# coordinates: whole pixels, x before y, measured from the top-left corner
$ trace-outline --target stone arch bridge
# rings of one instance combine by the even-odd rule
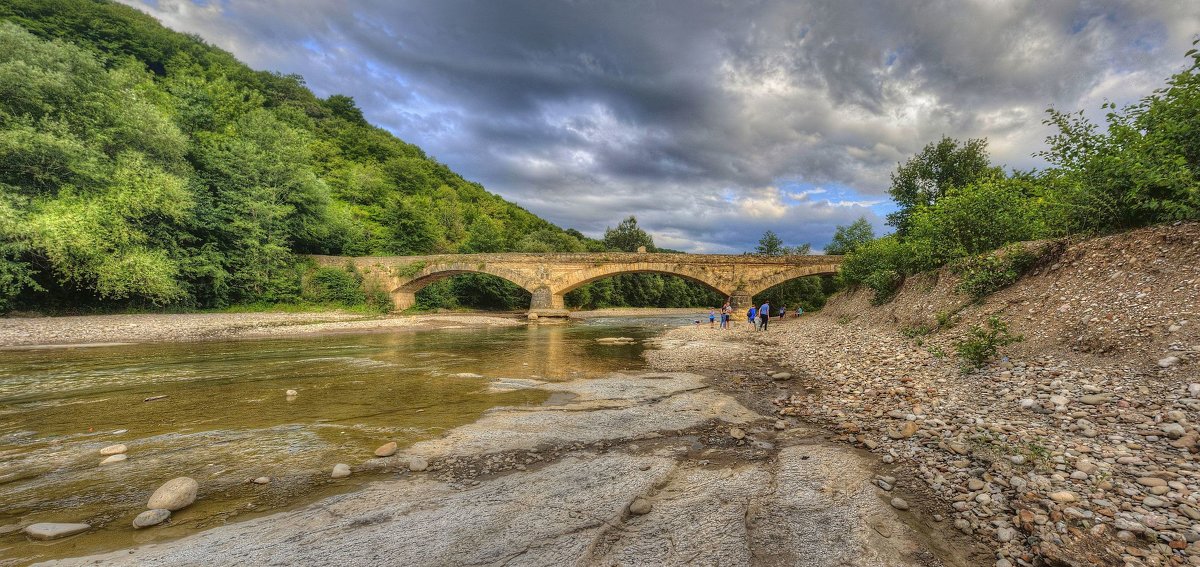
[[[564,294],[593,281],[616,275],[630,273],[654,273],[674,275],[698,282],[730,298],[735,308],[746,308],[754,295],[781,283],[801,277],[836,273],[843,257],[826,255],[780,256],[680,254],[662,253],[563,253],[537,254],[517,253],[368,257],[312,256],[319,265],[333,267],[355,266],[366,282],[381,286],[388,290],[398,311],[414,306],[416,292],[435,281],[462,273],[484,273],[505,279],[529,291],[532,295],[530,312],[542,315],[565,315]]]

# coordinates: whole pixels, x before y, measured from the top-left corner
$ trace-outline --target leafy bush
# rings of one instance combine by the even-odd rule
[[[887,236],[863,245],[846,255],[839,274],[843,282],[849,285],[865,285],[874,291],[873,301],[877,304],[885,303],[892,298],[902,283],[908,268],[911,248],[894,236]]]
[[[964,258],[954,263],[951,269],[962,278],[956,286],[956,290],[977,300],[1012,284],[1030,268],[1038,259],[1038,255],[1018,243],[996,252]]]
[[[362,279],[360,275],[347,269],[327,267],[317,268],[309,277],[305,291],[305,299],[318,303],[333,303],[347,306],[360,305],[366,302],[366,295],[363,289]]]
[[[954,344],[956,351],[963,360],[964,370],[976,369],[996,357],[1000,347],[1006,346],[1023,340],[1023,336],[1010,334],[1006,324],[997,315],[988,318],[984,325],[973,325],[966,337]]]

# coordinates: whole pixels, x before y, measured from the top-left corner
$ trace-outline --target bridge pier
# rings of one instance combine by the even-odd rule
[[[415,306],[415,293],[400,291],[395,291],[390,295],[394,305],[394,310],[398,312],[406,310]]]
[[[537,314],[540,317],[567,317],[569,314],[565,307],[564,298],[562,294],[555,294],[547,287],[542,286],[532,292],[529,313]]]
[[[753,301],[753,296],[741,287],[730,294],[730,304],[735,313],[740,313],[749,309]]]

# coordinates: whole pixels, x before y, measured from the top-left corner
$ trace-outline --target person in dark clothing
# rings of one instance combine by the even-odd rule
[[[759,307],[758,311],[760,322],[759,330],[766,331],[767,329],[768,323],[770,316],[770,307],[769,302],[765,302]]]

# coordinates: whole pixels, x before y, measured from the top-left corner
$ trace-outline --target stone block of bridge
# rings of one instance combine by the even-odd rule
[[[815,255],[767,257],[754,255],[726,255],[639,253],[541,254],[504,253],[488,254],[364,257],[313,256],[318,265],[336,267],[353,266],[364,278],[364,285],[384,289],[391,295],[396,310],[401,311],[415,306],[415,294],[424,287],[443,278],[466,273],[483,273],[506,279],[531,293],[530,312],[552,316],[565,313],[564,295],[581,286],[600,279],[627,273],[654,273],[674,275],[699,282],[729,298],[735,309],[745,309],[754,295],[781,283],[801,277],[836,273],[841,261],[841,256]]]

